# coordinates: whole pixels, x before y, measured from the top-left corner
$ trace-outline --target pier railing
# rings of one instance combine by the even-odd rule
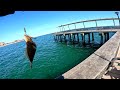
[[[119,24],[117,27],[115,21],[116,20],[120,20],[117,18],[103,18],[105,19],[100,19],[88,20],[76,22],[63,25],[58,26],[60,33],[62,31],[66,32],[65,31],[77,30],[81,30],[79,29],[86,30],[88,29],[86,28],[91,29],[89,28],[94,29],[98,29],[96,30],[100,29],[103,29],[108,28],[106,29],[110,28],[114,28],[119,29],[120,28]],[[98,23],[96,22],[101,21],[106,21],[107,20],[112,20],[113,22],[113,27],[109,26],[111,27],[107,26],[98,26]],[[87,22],[95,22],[96,27],[86,27],[85,24]],[[80,24],[78,23],[83,23],[83,27],[85,28],[77,28],[76,24]],[[74,29],[72,29],[71,30],[70,25],[74,25]],[[65,27],[68,27],[68,29],[66,30]]]

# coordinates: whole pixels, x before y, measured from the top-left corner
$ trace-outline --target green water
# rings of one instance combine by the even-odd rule
[[[37,39],[33,39],[34,43],[35,41],[37,45],[37,50],[34,59],[33,63],[33,67],[34,68],[30,69],[29,61],[26,57],[25,52],[25,48],[26,46],[24,41],[6,46],[4,47],[0,47],[0,79],[51,79],[55,78],[60,75],[67,71],[84,60],[96,50],[96,48],[82,47],[71,45],[67,45],[63,43],[55,42],[52,35],[50,34],[42,36],[35,38]],[[100,39],[98,37],[98,39],[96,41]]]

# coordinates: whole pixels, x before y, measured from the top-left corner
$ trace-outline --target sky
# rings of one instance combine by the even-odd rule
[[[35,37],[51,33],[60,31],[58,27],[57,29],[58,26],[75,22],[85,20],[89,20],[103,18],[117,18],[116,14],[114,12],[116,11],[16,11],[14,12],[16,13],[1,17],[0,18],[0,42],[3,42],[8,43],[16,40],[20,40],[23,39],[24,33],[24,28],[26,28],[26,30],[27,34],[33,37]],[[98,26],[102,26],[113,25],[113,21],[99,21],[98,24]],[[91,22],[87,23],[86,21],[85,25],[86,27],[90,27],[95,26],[95,22]],[[77,24],[76,27],[79,28],[81,27],[82,29],[83,25],[81,24]],[[116,25],[119,25],[118,21],[115,21]],[[70,27],[71,29],[75,27],[71,25]],[[65,27],[66,30],[69,27]]]

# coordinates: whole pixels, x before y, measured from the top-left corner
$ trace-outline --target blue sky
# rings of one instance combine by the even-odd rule
[[[116,11],[17,11],[13,14],[11,14],[6,16],[0,17],[0,42],[12,42],[12,41],[20,39],[20,40],[23,39],[24,31],[24,27],[26,28],[27,34],[34,37],[43,35],[59,31],[56,27],[61,25],[70,23],[84,20],[88,20],[102,18],[108,18],[117,17],[114,12]],[[105,25],[113,25],[113,22],[111,21],[107,21],[103,23],[102,21],[100,22],[98,22],[98,26]],[[89,23],[85,23],[86,27],[95,26],[95,23],[93,22]],[[83,25],[78,24],[77,27],[83,27]],[[71,24],[70,28],[74,27]],[[116,20],[116,25],[118,25],[118,23]],[[66,29],[68,28],[66,27],[65,27]]]

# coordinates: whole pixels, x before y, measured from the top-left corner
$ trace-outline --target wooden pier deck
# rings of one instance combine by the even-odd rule
[[[118,50],[116,57],[117,58],[114,58],[111,62],[111,63],[105,73],[102,77],[102,79],[120,79],[120,44]]]

